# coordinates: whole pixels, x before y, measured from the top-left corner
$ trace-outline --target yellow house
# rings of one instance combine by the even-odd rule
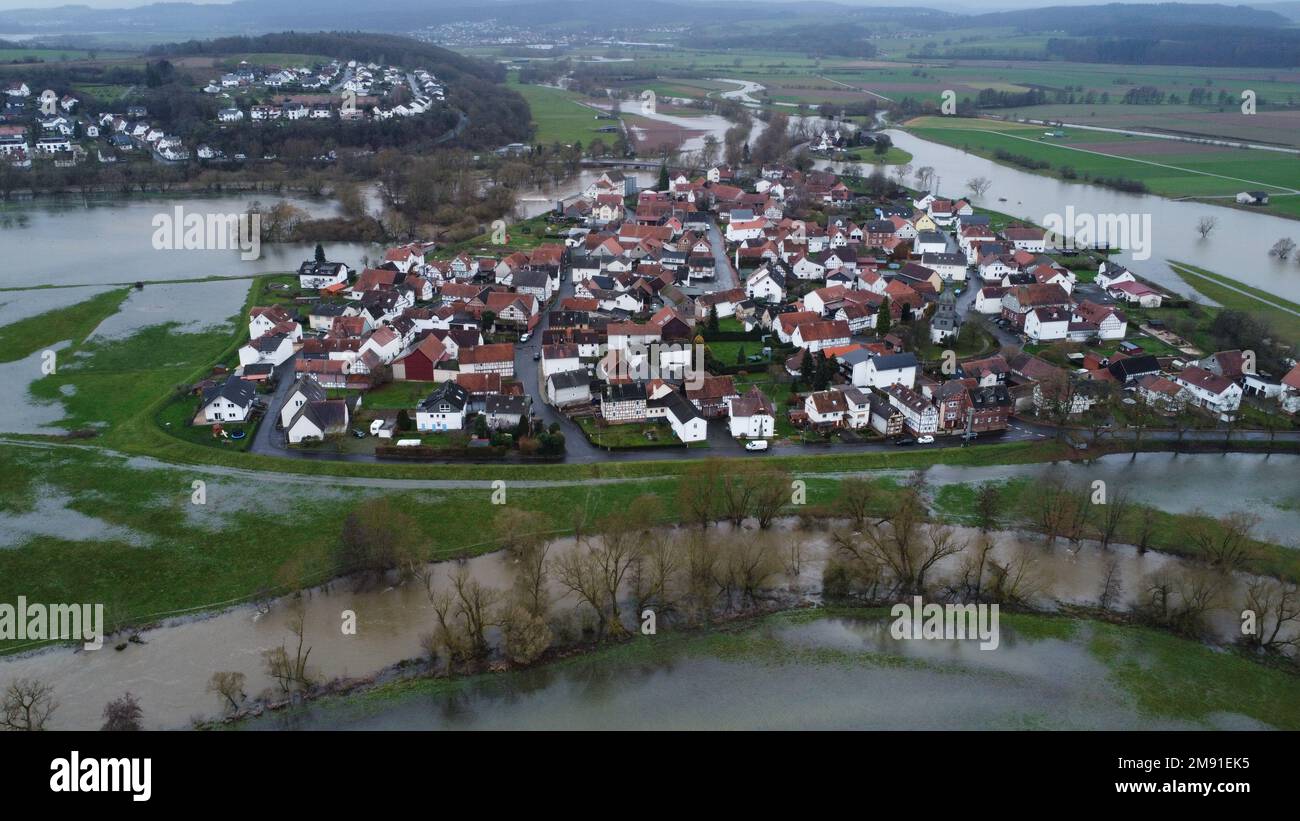
[[[938,230],[938,227],[932,218],[927,214],[923,212],[917,212],[913,217],[912,222],[918,232],[923,231],[933,231]]]

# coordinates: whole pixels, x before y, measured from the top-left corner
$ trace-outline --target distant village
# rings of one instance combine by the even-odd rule
[[[419,116],[445,100],[445,85],[425,68],[406,70],[393,65],[334,61],[319,66],[260,67],[242,60],[234,70],[216,75],[201,90],[229,104],[217,110],[214,122],[224,129],[247,123],[282,126],[302,120],[355,122]],[[72,94],[56,95],[31,88],[20,79],[6,84],[0,117],[0,158],[15,168],[32,169],[33,160],[67,168],[91,160],[108,165],[139,157],[165,163],[272,160],[276,157],[228,156],[221,148],[205,143],[187,144],[186,136],[170,131],[142,105],[124,105],[120,109],[87,113],[82,99]],[[329,151],[315,159],[325,163],[336,159]]]
[[[1252,356],[1240,351],[1199,351],[1154,320],[1137,325],[1132,318],[1175,298],[1105,258],[1084,277],[1056,259],[1043,228],[1012,223],[999,227],[965,200],[905,193],[874,200],[832,173],[769,165],[741,174],[724,164],[700,172],[670,171],[663,190],[639,190],[634,176],[608,170],[534,229],[547,235],[532,247],[473,253],[419,243],[392,248],[372,267],[354,268],[322,257],[304,262],[284,297],[252,309],[238,363],[192,387],[198,398],[193,421],[226,436],[265,413],[288,448],[344,438],[375,439],[378,455],[436,454],[438,438],[455,433],[468,446],[560,450],[578,434],[600,448],[700,445],[765,450],[772,444],[820,442],[928,444],[945,437],[966,441],[1001,436],[1017,417],[1053,425],[1075,425],[1098,405],[1144,409],[1156,417],[1193,413],[1210,423],[1236,418],[1246,396],[1273,402],[1282,414],[1300,413],[1300,366],[1274,377],[1256,372]],[[1046,346],[1079,342],[1065,363],[1048,361]]]

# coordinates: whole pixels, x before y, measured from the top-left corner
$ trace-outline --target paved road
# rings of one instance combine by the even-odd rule
[[[250,451],[256,453],[282,455],[286,454],[286,433],[275,430],[281,407],[286,397],[296,380],[295,367],[296,353],[275,369],[275,375],[279,380],[273,393],[267,399],[267,412],[256,430],[253,441],[250,446]]]
[[[729,290],[740,286],[739,277],[726,250],[726,244],[722,233],[714,217],[709,215],[709,239],[715,261],[716,279],[716,288],[712,289],[722,291]]]

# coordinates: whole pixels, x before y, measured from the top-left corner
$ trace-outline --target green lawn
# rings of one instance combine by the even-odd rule
[[[365,392],[362,398],[362,410],[371,409],[406,409],[411,411],[437,387],[437,383],[398,381],[394,381],[373,390]]]
[[[617,449],[670,446],[678,447],[682,445],[667,422],[659,421],[644,423],[601,426],[592,417],[583,417],[577,421],[583,432],[594,445],[605,448]],[[696,443],[694,447],[707,447],[706,443]]]

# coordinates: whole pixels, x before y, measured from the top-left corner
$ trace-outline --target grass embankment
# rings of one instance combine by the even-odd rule
[[[1202,294],[1225,308],[1254,313],[1264,318],[1272,329],[1284,340],[1293,344],[1300,344],[1300,305],[1275,295],[1197,266],[1171,260],[1169,264],[1180,277]]]
[[[1221,713],[1241,714],[1279,729],[1300,729],[1300,678],[1159,630],[1064,617],[1024,613],[1002,613],[1001,623],[1021,647],[1042,642],[1064,642],[1083,649],[1106,667],[1117,694],[1130,698],[1138,711],[1145,716],[1205,723],[1209,727]],[[899,653],[800,645],[782,637],[782,630],[829,618],[876,622],[890,618],[884,608],[831,608],[782,612],[706,630],[665,631],[654,637],[639,636],[586,653],[546,663],[542,668],[551,675],[600,673],[603,681],[692,658],[707,658],[742,664],[828,666],[851,668],[909,667],[963,673],[972,671],[964,664],[937,659],[920,659]],[[313,704],[312,710],[321,720],[348,722],[379,712],[398,701],[449,697],[466,694],[485,684],[500,685],[505,693],[527,689],[523,682],[511,687],[520,671],[449,678],[408,678],[372,687],[351,695],[325,698]]]

